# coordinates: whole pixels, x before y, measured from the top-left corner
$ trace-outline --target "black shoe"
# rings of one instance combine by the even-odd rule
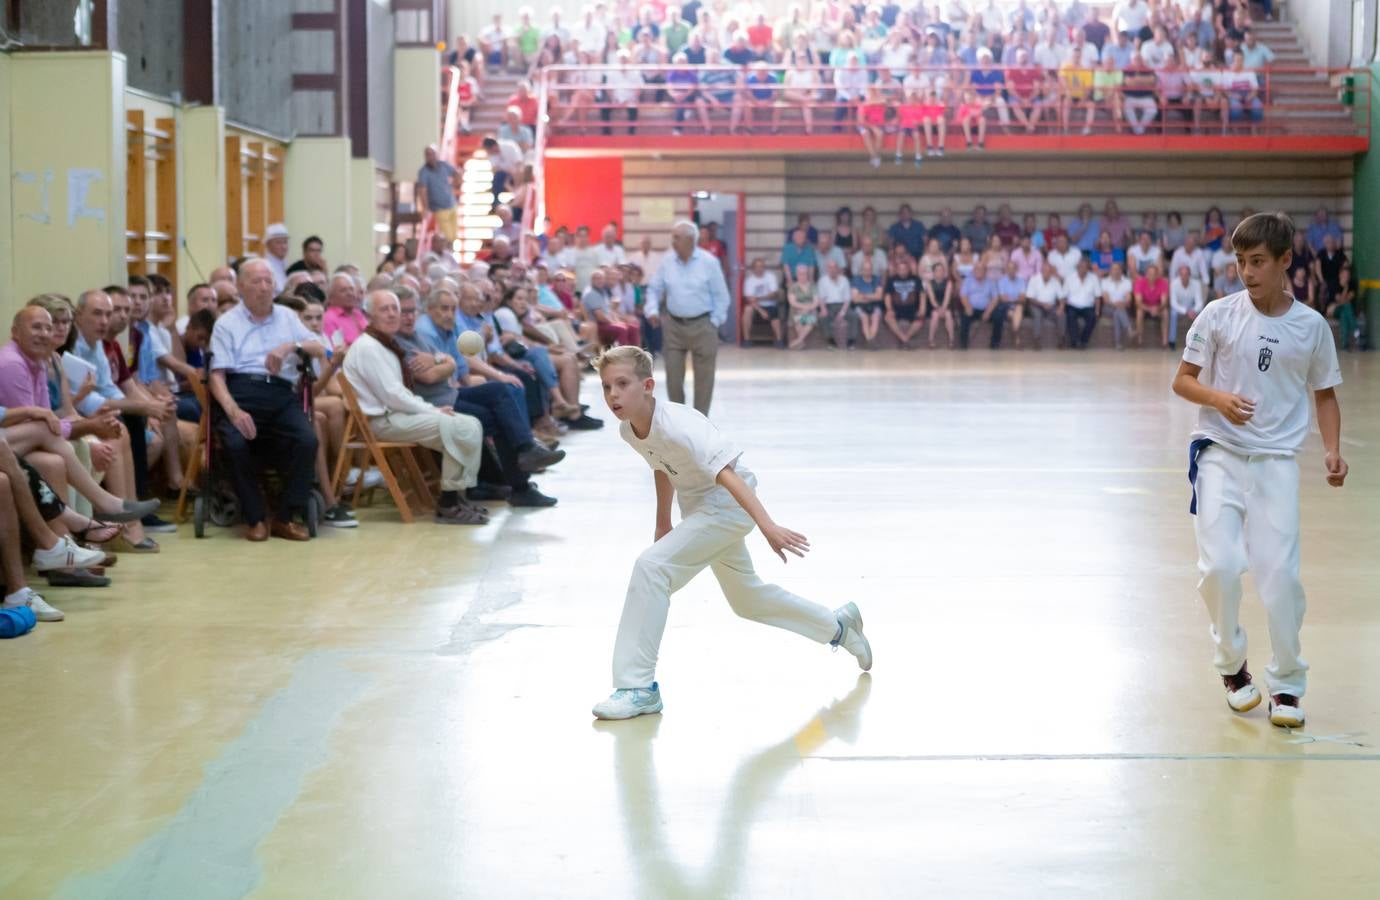
[[[338,504],[324,511],[322,523],[330,527],[343,528],[356,528],[359,524],[351,512],[346,509],[343,504]]]
[[[560,462],[565,458],[566,454],[564,450],[547,450],[534,444],[517,455],[518,468],[525,473],[530,473],[544,469]]]
[[[177,530],[177,524],[161,519],[158,515],[150,513],[141,518],[140,523],[144,530],[157,533],[175,533]]]
[[[111,581],[108,577],[96,575],[83,568],[67,571],[54,570],[44,573],[49,585],[55,587],[106,587],[110,585]]]
[[[499,501],[508,499],[513,493],[510,487],[503,485],[480,483],[466,491],[466,498],[472,502]]]
[[[115,512],[99,512],[98,517],[103,521],[122,524],[140,519],[146,516],[155,514],[161,505],[158,500],[132,501],[127,499],[122,501],[122,508]]]
[[[508,499],[509,507],[518,507],[539,508],[552,507],[557,504],[557,499],[540,493],[535,486],[530,484],[525,490],[513,492]]]
[[[579,404],[579,407],[582,413],[587,413],[590,408],[590,404]]]
[[[603,428],[604,424],[603,420],[583,414],[579,418],[570,420],[564,420],[564,422],[571,430],[597,430]]]

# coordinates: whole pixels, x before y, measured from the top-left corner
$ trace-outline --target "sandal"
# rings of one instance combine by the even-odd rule
[[[465,505],[441,509],[437,511],[434,519],[437,524],[454,525],[486,525],[490,519],[474,507]]]
[[[106,543],[113,540],[123,533],[125,526],[119,523],[114,523],[88,518],[88,522],[85,528],[72,532],[73,538],[80,544],[94,543],[99,544]]]

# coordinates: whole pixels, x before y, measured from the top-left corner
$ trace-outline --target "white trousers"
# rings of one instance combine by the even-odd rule
[[[779,586],[764,583],[756,574],[743,538],[753,530],[754,522],[721,486],[699,507],[685,511],[681,522],[639,556],[633,569],[614,648],[612,671],[614,688],[648,688],[655,680],[655,668],[672,595],[707,566],[711,568],[733,612],[742,617],[794,632],[823,644],[832,641],[839,628],[833,611],[795,595]]]
[[[413,442],[442,453],[441,489],[445,491],[459,491],[472,487],[477,483],[483,445],[482,427],[476,418],[461,414],[448,415],[438,412],[417,414],[390,412],[369,419],[369,424],[375,436],[384,441]]]
[[[1304,696],[1308,666],[1301,657],[1300,632],[1307,600],[1300,581],[1299,514],[1299,470],[1295,459],[1275,456],[1243,456],[1212,445],[1199,455],[1195,533],[1199,550],[1200,592],[1211,619],[1210,633],[1215,644],[1215,666],[1222,675],[1235,674],[1247,659],[1247,638],[1238,621],[1242,592],[1241,576],[1249,567],[1265,607],[1273,657],[1264,671],[1269,692]]]

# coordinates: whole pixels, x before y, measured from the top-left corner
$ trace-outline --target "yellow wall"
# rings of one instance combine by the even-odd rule
[[[187,107],[182,115],[180,133],[180,160],[182,180],[179,208],[180,231],[186,245],[179,247],[177,266],[177,285],[179,294],[184,296],[190,286],[204,280],[214,268],[224,264],[226,255],[226,180],[224,142],[224,111],[218,107]]]
[[[8,322],[16,303],[13,294],[13,259],[12,234],[10,134],[10,101],[11,57],[5,53],[0,53],[0,327],[0,338],[8,334]]]
[[[353,250],[350,194],[351,174],[350,141],[346,138],[299,138],[291,143],[287,152],[285,195],[285,212],[288,225],[294,235],[306,236],[314,234],[323,239],[325,258],[332,268],[348,260]],[[363,267],[368,260],[360,260],[356,263]]]
[[[100,51],[80,52],[18,54],[8,59],[10,158],[7,173],[12,179],[9,215],[12,231],[12,286],[3,301],[8,311],[39,292],[58,291],[71,295],[125,276],[125,142],[124,119],[125,63],[123,55]],[[86,186],[84,199],[68,188]]]
[[[380,257],[377,249],[381,237],[374,232],[375,207],[374,200],[374,187],[375,167],[373,159],[351,159],[350,164],[349,200],[350,208],[350,243],[348,260],[359,266],[366,281],[372,275]]]
[[[440,121],[437,104],[440,69],[439,57],[433,48],[399,48],[394,50],[394,140],[393,169],[398,180],[407,180],[424,163],[424,151],[428,144],[439,143]]]

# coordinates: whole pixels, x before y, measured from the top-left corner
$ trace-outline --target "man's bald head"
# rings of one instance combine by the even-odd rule
[[[87,290],[78,295],[74,320],[79,333],[89,346],[95,347],[108,335],[114,311],[114,304],[109,294],[101,290]]]
[[[24,306],[16,313],[12,321],[11,335],[23,355],[34,361],[44,360],[51,353],[52,319],[48,311],[41,306]]]
[[[271,311],[274,289],[274,277],[267,261],[257,257],[246,260],[240,264],[238,275],[238,288],[242,300],[255,316],[265,316]]]

